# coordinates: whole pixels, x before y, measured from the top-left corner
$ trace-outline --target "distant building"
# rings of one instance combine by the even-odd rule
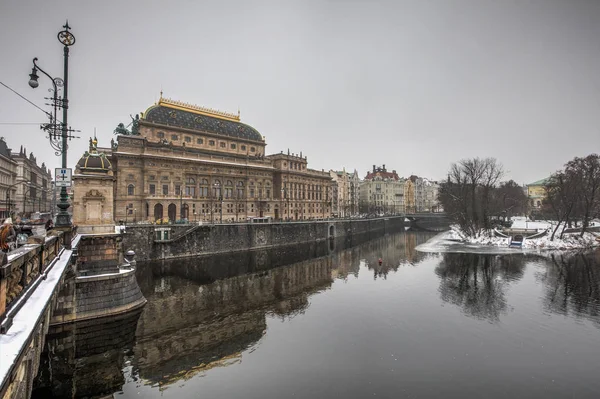
[[[31,152],[28,156],[26,150],[22,146],[18,154],[12,154],[12,159],[15,161],[17,166],[15,202],[12,205],[12,210],[15,215],[29,218],[33,212],[52,212],[52,190],[51,185],[52,179],[50,171],[46,167],[44,163],[38,166],[36,157]]]
[[[543,201],[546,197],[545,185],[548,181],[548,177],[529,184],[527,184],[527,194],[529,206],[530,210],[538,210],[542,208]]]
[[[395,170],[388,172],[384,164],[381,168],[373,165],[373,170],[369,172],[361,183],[359,192],[360,198],[359,202],[360,212],[370,214],[392,214],[403,213],[405,208],[405,180],[399,177]]]
[[[8,146],[4,138],[0,136],[0,214],[0,218],[4,219],[10,216],[10,210],[13,209],[15,200],[16,198],[17,186],[17,162],[12,157],[11,150]]]
[[[333,181],[332,208],[332,215],[338,217],[348,217],[358,214],[359,189],[360,181],[358,173],[355,169],[353,173],[347,173],[345,168],[341,171],[336,171],[330,170],[330,175]]]
[[[404,193],[406,209],[406,213],[427,212],[437,212],[439,207],[437,196],[438,196],[439,186],[437,182],[424,178],[413,175],[411,175],[406,181],[404,188]]]

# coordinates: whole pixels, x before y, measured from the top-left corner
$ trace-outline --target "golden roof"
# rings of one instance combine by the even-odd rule
[[[237,115],[235,114],[212,109],[183,102],[161,97],[159,100],[158,105],[190,112],[203,115],[215,117],[222,119],[238,122],[240,121],[240,115],[239,110]]]

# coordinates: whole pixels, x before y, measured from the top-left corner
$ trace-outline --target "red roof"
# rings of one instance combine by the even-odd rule
[[[365,178],[365,180],[373,180],[378,177],[382,179],[392,179],[398,181],[399,179],[399,175],[398,177],[397,173],[384,171],[378,171],[374,172],[369,172]]]

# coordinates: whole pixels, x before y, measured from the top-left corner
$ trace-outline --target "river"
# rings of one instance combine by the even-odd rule
[[[140,264],[137,271],[139,284],[148,302],[141,312],[108,321],[84,324],[51,332],[34,397],[51,397],[186,398],[440,398],[566,398],[600,398],[600,251],[584,254],[529,254],[421,253],[414,249],[435,235],[431,232],[408,232],[385,236],[350,248],[326,243],[181,261]]]

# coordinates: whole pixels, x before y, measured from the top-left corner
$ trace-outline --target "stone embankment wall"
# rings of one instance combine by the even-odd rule
[[[64,285],[51,324],[58,324],[115,315],[131,311],[144,305],[146,301],[141,292],[135,276],[135,269],[126,265],[123,259],[122,238],[121,234],[107,234],[102,236],[90,235],[81,235],[78,247],[77,273],[72,279],[68,279]]]
[[[165,240],[156,240],[155,229],[160,226],[148,225],[128,226],[123,239],[124,250],[134,250],[138,261],[157,259],[167,259],[263,248],[333,239],[351,242],[356,239],[374,238],[384,234],[402,230],[405,226],[404,217],[389,217],[385,218],[323,221],[259,224],[169,225],[171,239]]]

